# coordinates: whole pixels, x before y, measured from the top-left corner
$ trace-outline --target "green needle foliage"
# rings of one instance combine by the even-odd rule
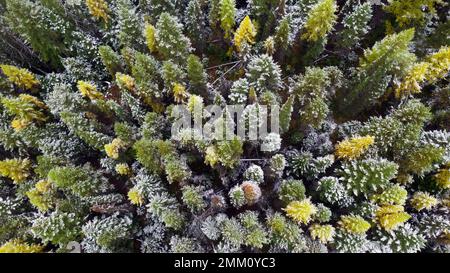
[[[208,0],[0,0],[0,252],[68,252],[75,243],[83,253],[141,252],[274,253],[329,252],[352,253],[379,252],[388,253],[448,252],[449,234],[450,174],[449,91],[450,49],[448,16],[450,7],[444,0],[385,0],[381,6],[373,1],[339,0]],[[184,117],[178,116],[180,106],[187,108]],[[247,134],[254,129],[258,132],[256,139]]]

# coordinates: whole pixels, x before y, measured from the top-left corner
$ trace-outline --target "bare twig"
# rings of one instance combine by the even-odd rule
[[[240,62],[241,61],[233,61],[235,62],[231,62],[227,63],[214,66],[206,68],[208,70],[217,68],[230,65]]]
[[[212,83],[212,85],[213,85],[227,74],[233,70],[236,66],[240,64],[240,61],[237,62],[229,69],[223,74]]]

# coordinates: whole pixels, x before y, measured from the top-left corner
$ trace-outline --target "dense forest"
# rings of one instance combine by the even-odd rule
[[[0,0],[0,252],[72,252],[74,247],[83,253],[140,252],[290,253],[311,252],[405,253],[450,251],[450,20],[449,3],[443,0],[115,0]],[[235,125],[241,121],[244,129],[258,128],[268,121],[278,120],[280,126],[254,139],[236,134]],[[175,114],[182,105],[188,117],[199,118],[204,127],[173,128],[180,118]],[[228,105],[242,105],[242,116],[229,113]],[[224,110],[212,114],[212,105]],[[213,132],[207,138],[203,133],[207,128]]]

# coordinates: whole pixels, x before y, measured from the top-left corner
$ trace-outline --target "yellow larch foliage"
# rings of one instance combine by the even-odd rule
[[[116,77],[116,81],[119,86],[128,90],[131,91],[135,88],[135,79],[129,75],[118,72],[117,72],[115,76]]]
[[[127,165],[129,164],[124,163],[120,163],[115,166],[115,170],[118,174],[123,175],[127,175],[131,174],[131,170],[129,166]]]
[[[449,72],[450,68],[450,47],[446,46],[442,47],[441,47],[439,51],[435,53],[428,57],[427,61],[430,65],[426,75],[426,80],[430,82],[434,82],[438,79],[445,77],[445,75]]]
[[[313,224],[309,229],[311,236],[311,238],[315,240],[317,237],[321,243],[325,244],[333,240],[334,235],[335,233],[335,229],[333,226],[329,225],[325,225]]]
[[[94,85],[88,82],[82,81],[78,81],[77,83],[77,87],[80,92],[83,95],[81,96],[87,97],[92,100],[101,100],[104,98],[102,93],[100,93]]]
[[[44,212],[48,211],[49,209],[53,207],[52,196],[51,197],[52,189],[52,183],[46,180],[42,180],[38,182],[37,182],[34,188],[33,188],[25,193],[29,199],[31,204],[35,206],[39,211]]]
[[[88,8],[91,15],[97,19],[103,19],[105,23],[107,23],[109,18],[108,13],[109,13],[109,9],[106,1],[104,0],[86,0],[86,4]]]
[[[12,179],[16,184],[24,181],[30,174],[31,163],[29,159],[5,159],[7,160],[0,161],[0,175]]]
[[[17,239],[13,239],[5,243],[1,246],[0,247],[0,253],[38,253],[42,252],[44,247],[40,245],[36,244],[30,244],[20,241],[22,240]]]
[[[355,137],[341,142],[336,145],[336,149],[335,154],[336,152],[337,157],[345,159],[354,159],[360,157],[368,148],[368,147],[374,143],[374,137],[370,136],[367,136],[363,137]]]
[[[42,181],[37,182],[35,186],[36,190],[37,190],[42,193],[44,193],[50,191],[52,187],[52,183],[48,181],[44,180],[40,180]]]
[[[239,26],[235,33],[234,40],[234,44],[238,52],[242,51],[243,44],[246,43],[249,45],[251,45],[255,43],[255,38],[257,34],[257,33],[256,29],[251,20],[249,16],[247,15],[242,21]]]
[[[157,48],[157,44],[155,36],[156,30],[156,29],[152,24],[148,24],[148,22],[145,26],[145,32],[144,32],[146,40],[147,47],[148,47],[151,53],[156,52]]]
[[[343,215],[338,223],[341,229],[345,230],[346,232],[354,234],[363,234],[367,232],[370,228],[371,227],[370,223],[365,220],[360,216],[348,215]]]
[[[29,120],[21,118],[17,118],[11,121],[11,126],[15,131],[19,131],[29,126],[32,122]]]
[[[419,211],[424,210],[422,209],[429,210],[431,209],[438,204],[438,199],[437,199],[426,192],[416,192],[413,196],[410,201],[412,207]]]
[[[450,69],[450,47],[442,47],[439,51],[429,56],[426,61],[418,63],[412,66],[409,70],[401,83],[396,87],[395,94],[397,99],[410,94],[420,93],[421,89],[420,84],[426,82],[432,83],[439,79],[444,77]]]
[[[34,121],[43,122],[47,120],[47,116],[42,110],[47,109],[47,105],[35,97],[27,94],[20,94],[18,98],[6,98],[1,99],[1,102],[6,109],[14,116],[14,120],[11,122],[11,126],[17,131],[21,130],[29,125]]]
[[[449,165],[445,168],[441,169],[434,175],[436,183],[440,189],[450,189],[450,164],[447,164]]]
[[[426,62],[422,62],[414,65],[412,67],[408,72],[401,83],[396,87],[395,92],[395,96],[398,98],[411,94],[420,93],[421,89],[420,84],[424,82],[426,78],[427,71],[429,68],[430,64]]]
[[[440,0],[388,0],[386,4],[383,9],[390,13],[394,15],[399,26],[402,27],[413,24],[420,24],[424,23],[426,16],[436,15],[436,10],[435,6],[444,4],[444,1]]]
[[[283,209],[289,217],[301,224],[306,224],[310,221],[312,216],[317,212],[317,208],[316,207],[310,200],[311,199],[305,199],[301,201],[293,201],[288,204],[286,208]]]
[[[188,94],[187,94],[185,86],[181,85],[183,84],[175,83],[173,87],[173,93],[175,102],[179,103],[183,102],[188,98]]]
[[[49,108],[45,105],[45,103],[41,101],[37,98],[33,96],[26,94],[20,94],[19,97],[22,101],[29,103],[30,103],[41,109],[45,109]],[[46,119],[36,118],[42,121],[43,121]]]
[[[408,213],[404,212],[404,207],[400,205],[384,205],[379,208],[376,212],[376,218],[380,226],[387,231],[392,230],[400,226],[411,218],[411,217]]]
[[[4,65],[0,65],[0,69],[2,70],[3,74],[5,74],[9,81],[16,85],[18,87],[26,90],[30,90],[39,85],[40,83],[31,72],[26,69],[16,67],[11,65],[7,65],[3,64]]]
[[[128,198],[132,204],[140,206],[144,203],[144,199],[142,195],[141,194],[138,189],[134,188],[133,188],[129,190],[128,194]]]
[[[125,142],[122,140],[118,138],[114,138],[112,142],[105,145],[104,146],[105,151],[108,157],[112,158],[113,159],[118,159],[120,150],[124,149],[127,146]]]

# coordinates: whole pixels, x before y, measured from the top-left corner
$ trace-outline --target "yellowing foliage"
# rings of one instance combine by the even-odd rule
[[[105,23],[107,23],[109,18],[108,14],[109,12],[108,6],[106,1],[104,0],[86,0],[86,4],[91,14],[91,15],[97,19],[103,19]]]
[[[104,145],[105,151],[108,157],[115,159],[118,159],[120,150],[126,147],[126,143],[122,140],[118,138],[115,138],[111,143]]]
[[[329,225],[325,225],[313,224],[309,229],[311,236],[312,240],[318,238],[321,243],[325,244],[333,240],[334,234],[335,234],[335,230],[333,226]]]
[[[427,61],[430,65],[426,75],[426,80],[430,82],[434,82],[438,79],[445,77],[445,75],[449,72],[450,68],[450,47],[446,46],[442,47],[441,47],[439,51],[435,53],[428,57]]]
[[[239,26],[235,33],[234,40],[234,45],[239,53],[242,49],[244,43],[251,45],[255,43],[255,38],[257,34],[257,33],[256,29],[251,20],[249,16],[247,15],[242,21]]]
[[[388,231],[396,228],[400,226],[405,222],[409,220],[411,217],[408,213],[404,212],[404,207],[400,205],[387,205],[380,207],[376,212],[376,218],[378,222],[381,227]]]
[[[15,183],[19,183],[24,181],[30,174],[31,163],[30,160],[26,159],[23,160],[19,159],[5,159],[7,160],[0,161],[0,175],[12,179]]]
[[[420,93],[421,89],[420,84],[425,81],[427,72],[429,68],[430,64],[426,62],[422,62],[414,65],[409,71],[395,91],[395,96],[398,98],[402,97],[408,94]]]
[[[401,26],[408,25],[412,23],[423,23],[425,16],[426,12],[432,14],[436,14],[435,5],[442,5],[444,2],[441,0],[389,0],[387,5],[383,8],[387,11],[393,14],[396,18],[397,23]]]
[[[317,209],[315,205],[311,203],[310,199],[305,199],[301,201],[293,201],[289,203],[287,207],[283,209],[289,217],[298,222],[302,224],[307,224],[311,219],[312,215],[314,215],[317,211]]]
[[[395,91],[396,98],[400,98],[410,94],[421,93],[421,88],[420,84],[424,83],[426,81],[432,83],[439,79],[444,77],[450,69],[450,47],[442,47],[439,51],[429,56],[426,61],[418,63],[412,66],[405,76],[403,80],[397,87]]]
[[[136,188],[133,188],[129,190],[128,195],[128,199],[129,199],[131,203],[136,205],[141,206],[144,202],[143,196],[141,194]]]
[[[135,79],[129,75],[118,72],[117,74],[116,72],[116,80],[119,86],[122,87],[123,87],[128,90],[131,91],[134,89],[135,85]]]
[[[20,241],[22,240],[17,239],[13,239],[0,246],[0,253],[38,253],[43,251],[43,246],[36,244],[30,244]]]
[[[40,83],[31,72],[26,69],[20,68],[11,65],[7,65],[3,64],[5,65],[0,65],[1,71],[2,69],[3,74],[5,74],[9,81],[16,85],[18,87],[26,90],[30,90],[39,85]]]
[[[368,148],[368,147],[374,143],[374,137],[370,136],[367,136],[363,137],[355,137],[341,142],[336,145],[336,152],[337,157],[347,159],[354,159],[360,157]]]
[[[438,204],[438,200],[437,199],[426,192],[416,192],[410,201],[412,207],[419,211],[424,210],[422,209],[429,210],[431,209]]]
[[[146,24],[145,27],[145,35],[147,47],[148,47],[151,53],[156,52],[157,48],[157,44],[155,36],[156,30],[156,28],[151,24]]]
[[[337,7],[335,0],[323,0],[315,5],[310,12],[308,16],[307,20],[305,24],[305,33],[300,37],[303,39],[311,42],[315,42],[325,37],[332,29],[336,21],[337,15],[335,14]]]
[[[358,216],[350,215],[344,215],[346,216],[341,216],[341,220],[338,223],[342,229],[350,233],[355,234],[362,234],[366,233],[368,229],[370,229],[371,226],[369,222],[365,221],[362,217]]]
[[[77,85],[78,89],[83,96],[86,97],[87,97],[92,100],[101,100],[104,98],[102,93],[100,93],[94,85],[90,83],[83,81],[78,81]]]
[[[131,170],[129,166],[127,165],[129,164],[124,163],[120,163],[115,166],[115,170],[118,174],[123,175],[127,175],[131,174]]]
[[[37,182],[34,188],[25,193],[29,199],[31,204],[35,206],[39,211],[44,212],[48,211],[49,209],[53,207],[53,204],[51,196],[52,188],[52,183],[46,180],[42,180],[38,182]]]
[[[173,89],[173,93],[175,102],[180,103],[185,101],[188,97],[186,90],[186,89],[182,84],[176,83],[175,82]]]

